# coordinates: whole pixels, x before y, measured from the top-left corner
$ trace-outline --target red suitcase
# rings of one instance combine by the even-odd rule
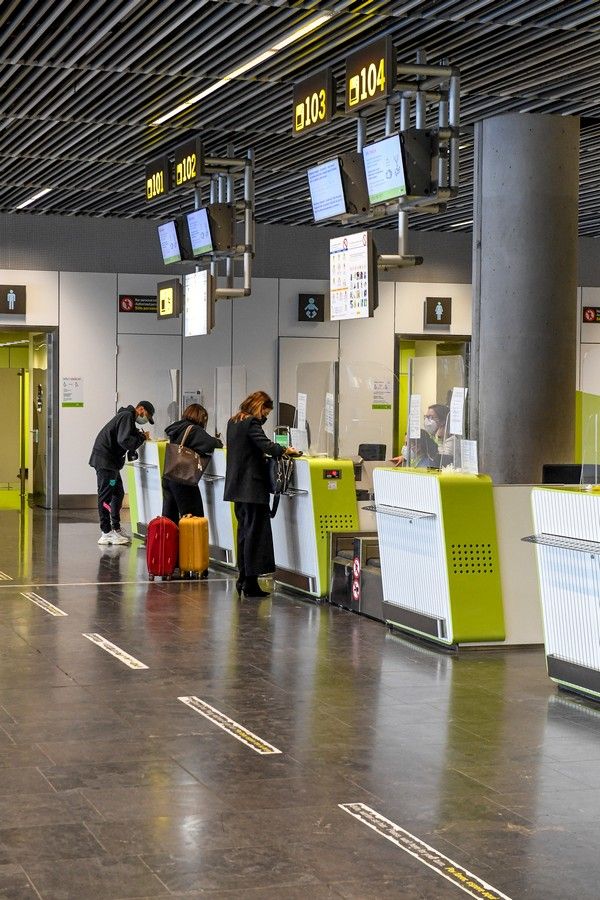
[[[173,521],[165,517],[160,516],[151,520],[148,525],[146,541],[146,550],[147,564],[150,580],[154,580],[155,576],[161,576],[165,579],[170,579],[178,562],[179,542],[178,527]]]

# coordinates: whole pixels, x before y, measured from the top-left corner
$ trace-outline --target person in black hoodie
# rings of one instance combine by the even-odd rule
[[[169,438],[171,443],[180,444],[187,430],[191,425],[191,429],[185,441],[185,445],[200,455],[204,456],[212,454],[214,449],[223,447],[221,440],[207,433],[205,429],[208,419],[208,414],[205,408],[199,404],[194,403],[187,406],[182,415],[182,419],[167,426],[165,432]],[[203,503],[198,485],[183,485],[163,476],[162,480],[163,496],[163,504],[162,515],[172,520],[177,524],[180,518],[185,515],[204,516]]]
[[[98,544],[127,544],[130,540],[129,536],[122,531],[120,523],[120,514],[124,496],[124,490],[120,472],[125,462],[126,455],[131,460],[137,458],[137,449],[149,436],[148,432],[140,431],[135,425],[154,424],[154,405],[148,401],[141,401],[135,406],[121,407],[116,414],[100,431],[95,440],[88,464],[96,469],[98,488],[98,508],[101,532]]]

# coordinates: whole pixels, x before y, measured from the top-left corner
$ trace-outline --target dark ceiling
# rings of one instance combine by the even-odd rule
[[[258,221],[297,224],[312,222],[305,168],[356,146],[356,125],[351,118],[339,117],[316,133],[292,138],[292,84],[330,63],[341,81],[348,52],[383,34],[392,35],[399,63],[415,62],[417,50],[424,50],[431,65],[446,59],[461,72],[461,190],[444,215],[410,215],[411,228],[468,230],[472,212],[472,139],[469,128],[477,119],[512,111],[582,116],[580,234],[600,236],[600,3],[596,0],[574,2],[501,0],[409,0],[405,2],[284,2],[277,0],[218,2],[207,0],[0,0],[0,212],[8,213],[43,187],[52,190],[25,210],[29,213],[44,214],[161,218],[193,207],[190,191],[147,203],[145,199],[145,162],[199,132],[210,155],[221,156],[230,142],[238,154],[253,147],[256,160],[256,212]],[[334,13],[330,21],[163,125],[151,126],[151,121],[207,87],[323,10]],[[382,114],[369,117],[368,140],[384,135]]]

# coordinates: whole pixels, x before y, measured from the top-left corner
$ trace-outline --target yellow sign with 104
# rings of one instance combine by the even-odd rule
[[[335,81],[330,69],[325,69],[294,85],[293,96],[293,135],[300,135],[323,125],[332,119],[335,109],[336,94]]]
[[[375,41],[349,55],[346,60],[345,91],[345,113],[355,112],[366,106],[389,97],[393,90],[396,80],[396,65],[394,48],[390,36]]]

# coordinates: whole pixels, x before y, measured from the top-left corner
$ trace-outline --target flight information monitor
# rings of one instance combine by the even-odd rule
[[[314,221],[317,222],[345,215],[347,211],[339,159],[336,158],[309,169],[308,177]]]
[[[209,334],[213,327],[214,293],[213,286],[215,281],[207,269],[187,274],[184,281],[184,333],[186,337]]]
[[[332,321],[361,318],[366,318],[373,315],[377,282],[372,240],[370,232],[365,231],[330,240],[330,317]]]
[[[363,147],[363,157],[370,204],[374,205],[399,198],[407,194],[406,179],[400,138],[400,134],[395,134],[375,143]]]
[[[191,246],[191,252],[194,257],[210,254],[213,250],[213,245],[207,210],[203,207],[190,213],[186,216]]]
[[[164,265],[181,262],[182,258],[182,253],[178,237],[175,221],[171,220],[158,226],[158,232]]]

